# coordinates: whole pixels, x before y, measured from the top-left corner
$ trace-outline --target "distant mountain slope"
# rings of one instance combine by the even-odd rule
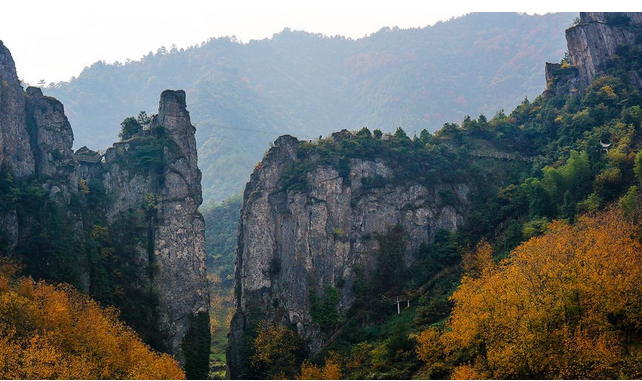
[[[75,131],[76,147],[104,148],[117,136],[121,120],[142,110],[152,110],[156,107],[153,95],[167,88],[182,88],[187,91],[199,146],[200,167],[203,171],[203,191],[205,199],[220,200],[241,190],[254,166],[277,135],[288,133],[304,138],[314,137],[344,128],[355,129],[364,126],[390,131],[401,125],[410,133],[426,128],[434,132],[446,121],[460,121],[465,115],[492,114],[501,109],[512,109],[526,97],[533,98],[544,90],[543,69],[545,60],[558,62],[565,50],[564,29],[570,25],[576,14],[550,14],[541,16],[483,13],[468,15],[429,27],[405,30],[384,28],[368,37],[356,40],[318,35],[286,29],[272,38],[241,45],[227,38],[214,39],[197,47],[149,54],[141,60],[121,65],[110,65],[99,62],[84,70],[77,79],[50,87],[46,92],[62,100]]]

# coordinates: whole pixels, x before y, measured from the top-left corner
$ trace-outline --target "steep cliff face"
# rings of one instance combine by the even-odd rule
[[[195,130],[191,123],[183,90],[162,92],[158,113],[147,128],[126,141],[117,143],[103,155],[86,149],[72,153],[73,133],[61,103],[43,95],[40,89],[30,87],[24,92],[19,82],[10,53],[0,41],[0,210],[0,248],[2,254],[17,257],[25,263],[27,275],[54,281],[70,283],[91,294],[100,302],[120,307],[123,318],[135,328],[147,342],[157,349],[173,353],[184,367],[189,377],[202,378],[207,376],[209,337],[208,299],[205,268],[204,222],[198,210],[201,203],[201,173],[197,165]]]
[[[579,83],[580,89],[584,89],[588,86],[595,75],[605,68],[608,58],[614,55],[620,45],[632,45],[635,41],[640,32],[636,27],[642,25],[642,13],[635,13],[582,12],[580,16],[580,23],[566,31],[566,36],[569,53],[570,63],[578,69],[580,79]]]
[[[206,279],[205,259],[204,220],[198,209],[202,202],[201,189],[201,173],[197,166],[195,128],[191,125],[185,102],[185,93],[181,91],[174,92],[164,91],[161,98],[157,122],[159,126],[164,126],[180,149],[176,157],[168,161],[164,176],[164,185],[159,193],[158,208],[158,217],[159,223],[154,234],[154,246],[161,268],[155,280],[158,289],[162,291],[161,306],[165,306],[161,321],[168,326],[172,348],[175,352],[182,345],[191,325],[200,324],[201,335],[209,334],[208,297]],[[171,149],[165,149],[164,155],[171,156]],[[198,323],[193,319],[198,316]]]
[[[194,127],[191,123],[183,91],[166,90],[161,95],[158,113],[146,130],[123,142],[117,143],[107,151],[101,161],[83,160],[82,168],[85,182],[99,181],[103,189],[102,194],[111,201],[102,206],[108,225],[121,226],[136,220],[143,235],[135,242],[124,242],[131,245],[132,259],[140,268],[136,276],[140,292],[148,292],[151,303],[147,306],[133,306],[133,310],[147,310],[153,323],[158,325],[157,330],[149,333],[149,340],[172,353],[189,369],[195,361],[202,367],[207,361],[207,351],[198,353],[197,359],[192,358],[193,341],[206,340],[209,334],[207,311],[209,304],[206,281],[204,227],[204,221],[198,209],[202,201],[200,182],[202,173],[198,170]],[[189,376],[204,377],[207,373],[196,375],[187,370]]]
[[[64,106],[56,99],[44,96],[39,88],[29,87],[26,91],[26,106],[27,124],[33,144],[33,149],[36,171],[39,175],[52,179],[56,179],[58,186],[63,188],[64,196],[69,199],[71,192],[77,191],[78,175],[78,168],[73,156],[72,146],[74,137],[71,126],[64,112]],[[54,188],[54,193],[59,192]]]
[[[623,13],[597,12],[581,12],[579,19],[579,23],[566,31],[569,63],[573,69],[562,73],[562,81],[557,81],[554,92],[561,93],[575,90],[583,93],[596,75],[604,73],[611,58],[616,55],[621,47],[633,45],[642,35],[642,13],[629,12]],[[546,69],[546,77],[550,87],[555,75],[560,73],[561,65],[548,63]],[[628,83],[636,87],[642,87],[642,74],[635,70],[629,70],[628,75]]]
[[[50,215],[36,212],[61,204],[62,209],[57,211],[61,219],[67,220],[71,226],[69,232],[73,240],[82,241],[82,220],[78,214],[71,212],[68,208],[72,195],[77,193],[78,184],[77,165],[73,158],[73,134],[62,105],[55,99],[43,96],[40,89],[29,87],[25,93],[18,79],[14,62],[9,51],[0,40],[0,154],[2,191],[2,198],[0,215],[1,251],[8,254],[31,238],[40,234]],[[67,280],[81,286],[88,286],[86,261],[79,260],[72,279]],[[46,267],[47,261],[40,266]]]
[[[10,162],[16,177],[24,177],[34,173],[35,167],[33,153],[30,148],[29,137],[26,127],[25,102],[24,93],[17,76],[15,64],[9,51],[0,40],[0,125],[2,129],[0,136],[0,144],[2,148],[0,152],[0,165],[6,161]]]
[[[246,335],[259,320],[266,320],[295,328],[310,354],[317,352],[323,343],[319,327],[311,317],[311,292],[322,296],[328,287],[335,288],[340,296],[338,309],[345,312],[355,300],[355,285],[357,268],[370,272],[376,268],[375,252],[380,248],[377,237],[388,233],[397,226],[403,229],[406,243],[401,266],[412,264],[420,244],[432,242],[438,229],[456,230],[463,222],[469,189],[465,184],[428,186],[412,181],[400,183],[390,181],[395,173],[383,160],[351,159],[345,175],[331,165],[316,165],[306,173],[304,190],[285,190],[282,183],[288,171],[299,161],[298,152],[303,143],[290,136],[281,136],[252,175],[245,189],[239,232],[236,269],[236,302],[237,312],[232,322],[228,359],[231,378],[242,378],[248,375],[248,365]],[[440,195],[446,190],[457,197],[454,205],[447,205]],[[368,179],[379,179],[380,186],[366,186]]]

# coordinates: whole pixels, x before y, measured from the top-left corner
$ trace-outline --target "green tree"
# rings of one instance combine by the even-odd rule
[[[419,137],[420,141],[425,144],[429,142],[432,136],[426,129],[422,129]]]
[[[367,138],[371,138],[372,136],[371,132],[370,131],[367,127],[363,127],[357,134],[358,137]]]
[[[151,118],[147,115],[145,111],[140,111],[136,119],[137,122],[143,127],[149,126],[151,123]]]
[[[336,288],[329,286],[325,287],[325,294],[323,298],[319,297],[315,291],[313,286],[311,286],[310,295],[309,293],[311,307],[310,314],[313,322],[319,324],[322,329],[331,329],[336,327],[341,321],[341,316],[338,310],[338,305],[340,300],[340,296]]]
[[[583,152],[572,151],[569,158],[565,164],[558,168],[548,167],[544,169],[544,175],[542,183],[553,200],[558,204],[564,203],[564,195],[569,190],[571,197],[575,200],[586,195],[590,189],[592,173],[588,155],[585,151]]]
[[[634,172],[637,179],[641,184],[642,182],[642,151],[640,151],[636,154],[634,164]]]
[[[529,204],[529,213],[531,218],[552,216],[553,212],[553,207],[550,196],[547,190],[539,179],[529,178],[522,184],[522,188],[528,196]]]
[[[634,185],[630,187],[626,194],[622,197],[620,199],[618,203],[618,207],[622,210],[626,217],[635,218],[638,204],[638,187]]]
[[[140,122],[136,119],[132,117],[127,117],[121,124],[121,132],[118,134],[122,142],[129,139],[138,133],[142,131],[142,126]]]
[[[393,290],[398,292],[401,285],[402,285],[405,271],[403,264],[403,258],[406,248],[403,228],[397,224],[388,234],[378,236],[379,248],[377,255],[377,269],[374,275],[375,292],[384,293]]]
[[[399,139],[400,140],[405,140],[409,139],[407,135],[404,130],[400,127],[398,127],[394,134],[395,138]]]

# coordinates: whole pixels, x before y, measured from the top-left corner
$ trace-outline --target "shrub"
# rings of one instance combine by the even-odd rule
[[[2,361],[0,368],[0,378],[8,379],[183,379],[185,375],[171,355],[155,353],[129,328],[118,320],[118,312],[112,308],[104,308],[84,294],[67,285],[54,285],[43,282],[35,282],[29,278],[16,278],[9,275],[15,272],[15,266],[0,258],[0,357]]]
[[[455,307],[444,333],[438,339],[434,330],[420,334],[418,353],[424,361],[451,359],[460,364],[474,364],[453,373],[452,377],[475,373],[490,379],[531,378],[609,379],[618,377],[638,378],[642,375],[639,316],[642,311],[642,291],[639,286],[642,281],[642,245],[639,240],[639,227],[629,222],[617,211],[611,210],[592,217],[581,216],[574,226],[560,220],[553,222],[545,235],[530,240],[513,250],[508,258],[492,271],[475,278],[465,276],[453,297]]]

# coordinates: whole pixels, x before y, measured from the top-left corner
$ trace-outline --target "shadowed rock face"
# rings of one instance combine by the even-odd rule
[[[72,149],[74,137],[71,126],[64,112],[64,106],[54,98],[44,96],[39,88],[29,87],[26,91],[27,124],[31,127],[32,135],[37,144],[34,151],[37,173],[55,178],[68,178],[75,174],[76,164],[73,158],[73,153]],[[77,180],[77,176],[69,182]]]
[[[74,283],[85,291],[92,292],[96,279],[86,245],[89,236],[96,225],[107,230],[128,215],[138,215],[146,225],[146,232],[124,243],[134,247],[134,256],[121,258],[134,281],[125,285],[148,297],[138,309],[146,309],[152,319],[145,321],[160,332],[157,346],[170,352],[185,366],[189,377],[195,362],[206,372],[190,375],[199,378],[207,376],[209,336],[208,299],[205,264],[204,221],[198,209],[202,201],[201,188],[201,173],[197,165],[195,130],[186,107],[185,91],[166,90],[161,95],[158,115],[154,116],[150,130],[124,142],[116,143],[103,158],[97,152],[86,152],[76,157],[72,151],[73,133],[62,104],[54,98],[43,96],[41,89],[30,87],[24,92],[16,75],[14,62],[7,48],[0,41],[0,162],[3,171],[11,174],[12,186],[29,186],[29,191],[42,203],[44,209],[27,214],[22,206],[9,204],[0,209],[0,229],[6,239],[0,241],[0,253],[9,254],[32,239],[35,231],[52,225],[54,218],[70,225],[69,242],[80,253],[73,260],[60,264],[62,274],[77,273]],[[152,158],[152,164],[140,164],[140,156]],[[34,254],[27,249],[20,252],[23,260]],[[101,185],[90,191],[87,185],[93,182]],[[47,279],[47,266],[38,276]],[[146,332],[148,327],[134,327]]]
[[[278,185],[285,172],[297,161],[298,140],[290,136],[281,136],[254,172],[245,190],[239,230],[236,270],[236,302],[237,312],[232,322],[228,355],[229,375],[233,378],[245,378],[249,363],[243,350],[246,333],[256,321],[265,319],[295,328],[311,354],[316,353],[323,344],[319,329],[310,319],[310,291],[312,287],[320,296],[327,286],[335,287],[341,296],[339,308],[344,311],[354,303],[355,268],[374,270],[376,263],[374,254],[378,248],[377,235],[387,233],[397,225],[403,228],[406,239],[405,265],[412,264],[420,244],[433,242],[436,231],[443,228],[453,231],[463,224],[464,217],[461,211],[441,202],[439,191],[445,189],[444,185],[429,187],[413,182],[366,189],[362,186],[362,178],[392,178],[394,172],[381,160],[371,161],[356,159],[350,161],[349,181],[344,181],[335,168],[325,165],[317,165],[307,175],[305,191],[285,191]],[[451,188],[457,195],[462,206],[467,204],[468,187],[462,184]]]
[[[625,13],[591,12],[582,12],[580,16],[580,23],[566,31],[566,36],[569,53],[570,63],[577,68],[579,77],[578,86],[580,91],[585,90],[596,74],[600,73],[604,68],[609,57],[615,54],[618,46],[634,44],[639,33],[633,27],[642,25],[642,13],[629,12]],[[634,81],[640,82],[638,76]]]
[[[27,130],[25,110],[25,95],[17,76],[15,64],[9,51],[0,40],[0,125],[1,129],[0,138],[0,164],[9,163],[17,177],[25,177],[34,173],[35,165],[33,154],[30,148],[30,140]]]
[[[42,189],[52,201],[68,205],[72,194],[78,193],[77,165],[73,158],[73,134],[62,105],[55,99],[43,96],[41,90],[29,87],[25,93],[18,79],[14,62],[10,52],[0,40],[0,171],[10,172],[15,185],[35,175],[39,176]],[[6,234],[5,246],[1,250],[10,254],[30,232],[36,221],[20,217],[15,209],[7,208],[0,216],[0,230]],[[82,268],[82,285],[88,288],[88,275],[85,262],[74,265]],[[82,225],[78,217],[79,224],[75,224],[73,228],[77,234],[82,234]]]

